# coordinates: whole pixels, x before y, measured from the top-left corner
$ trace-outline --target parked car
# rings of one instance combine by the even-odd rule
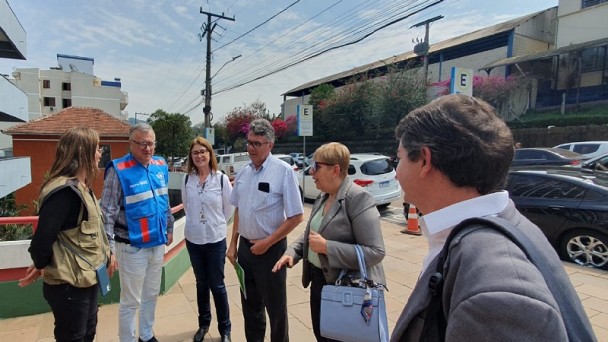
[[[608,153],[608,141],[589,141],[585,142],[576,142],[561,144],[554,147],[576,152],[583,155],[585,159],[594,158],[604,154]]]
[[[247,164],[250,160],[248,152],[241,152],[239,153],[233,153],[221,155],[217,156],[218,164],[218,170],[224,173],[230,177],[234,177],[238,170]]]
[[[608,171],[608,153],[588,160],[582,163],[582,168],[597,170],[602,171]]]
[[[283,154],[274,154],[272,155],[290,165],[295,172],[297,172],[300,168],[299,166],[291,155]]]
[[[580,165],[584,157],[580,154],[558,148],[521,148],[516,150],[511,165],[513,167],[517,166],[536,165]]]
[[[385,208],[393,201],[401,198],[401,189],[399,184],[395,178],[395,171],[388,157],[375,154],[351,154],[350,164],[348,170],[348,174],[355,184],[361,186],[373,195],[376,205],[380,208]],[[320,192],[317,188],[309,172],[310,166],[298,173],[298,180],[300,187],[300,191],[304,192],[304,198],[310,200],[316,198]]]
[[[512,168],[509,172],[506,188],[511,198],[520,212],[539,227],[563,260],[567,260],[581,265],[608,270],[608,174],[584,169],[567,167],[551,167],[542,169],[538,167],[526,167],[524,168]]]
[[[293,152],[288,154],[294,159],[294,161],[298,167],[299,168],[304,168],[305,166],[305,157],[303,153],[297,153]]]
[[[309,166],[311,163],[314,157],[314,152],[308,155],[308,156],[304,158],[304,164],[305,166]]]
[[[292,152],[294,153],[290,153],[288,154],[294,158],[294,160],[303,160],[304,158],[304,154],[302,153],[298,153]]]
[[[185,170],[187,159],[186,157],[173,157],[173,161],[171,166],[170,167],[170,171],[177,172],[181,172]]]

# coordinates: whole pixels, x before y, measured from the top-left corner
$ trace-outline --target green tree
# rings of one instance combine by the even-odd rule
[[[269,110],[267,109],[266,104],[258,99],[250,104],[246,107],[256,118],[263,118],[269,121],[273,121],[275,117],[275,114],[271,115]]]
[[[194,136],[204,136],[204,122],[200,122],[192,126],[192,129]]]
[[[328,84],[321,84],[312,90],[308,102],[311,105],[313,105],[313,111],[324,108],[328,102],[334,99],[336,95],[335,93],[335,89],[332,85]]]
[[[218,148],[226,146],[230,144],[230,141],[228,137],[228,131],[225,124],[220,123],[216,123],[213,125],[215,132],[215,142],[214,147]]]
[[[376,92],[372,99],[372,114],[370,120],[377,129],[393,129],[403,117],[412,110],[421,106],[428,102],[426,93],[427,85],[422,75],[416,70],[399,70],[390,66],[388,74],[382,77],[380,82],[375,82],[376,86]]]
[[[0,241],[13,241],[29,239],[32,235],[32,228],[31,224],[24,225],[22,224],[11,224],[7,225],[0,225]],[[18,217],[22,209],[26,209],[26,205],[17,205],[15,201],[15,194],[12,193],[0,199],[0,217]]]
[[[332,122],[335,118],[332,117],[333,113],[328,107],[336,99],[336,92],[334,86],[327,84],[321,84],[312,90],[308,103],[313,106],[313,125],[316,136],[330,137],[333,133],[332,128],[334,126]],[[294,130],[293,128],[294,134],[297,130],[297,120],[294,116],[294,119],[288,118],[288,124],[293,122]]]
[[[150,115],[148,121],[155,131],[157,143],[155,153],[164,157],[169,161],[173,160],[168,157],[182,157],[187,154],[191,141],[194,137],[194,133],[191,127],[191,123],[190,119],[187,115],[176,113],[171,114],[159,109]]]
[[[354,80],[350,83],[339,89],[335,98],[331,101],[327,107],[327,112],[323,115],[326,120],[326,124],[333,133],[342,133],[345,137],[353,134],[360,135],[364,133],[369,125],[372,112],[372,100],[376,93],[376,84],[368,80],[366,76]]]

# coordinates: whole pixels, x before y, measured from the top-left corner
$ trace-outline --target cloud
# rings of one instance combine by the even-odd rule
[[[54,1],[40,2],[36,7],[27,1],[8,0],[27,32],[28,61],[0,60],[0,72],[11,73],[11,66],[47,68],[56,65],[56,53],[65,53],[95,58],[95,73],[103,79],[122,78],[122,90],[129,93],[128,113],[151,112],[159,108],[172,112],[190,108],[202,99],[200,92],[204,87],[205,71],[205,44],[196,37],[206,16],[199,13],[199,9],[235,17],[235,21],[219,20],[212,44],[213,49],[229,42],[291,4],[294,0],[191,0],[169,1],[163,0],[83,1],[67,0],[58,7]],[[507,1],[450,0],[378,32],[356,44],[335,50],[263,79],[227,92],[215,94],[212,99],[212,110],[217,120],[232,109],[259,99],[264,102],[272,113],[279,113],[282,100],[281,94],[304,83],[412,50],[412,38],[424,36],[424,29],[409,29],[415,23],[441,14],[446,18],[431,24],[431,42],[437,42],[543,8],[556,5],[558,0],[513,0]],[[325,2],[302,0],[296,5],[246,36],[212,54],[212,75],[234,56],[241,54],[241,58],[227,64],[212,82],[214,91],[233,86],[247,77],[263,74],[288,61],[294,61],[310,54],[320,47],[336,44],[370,21],[380,8],[403,5],[407,2],[350,0]],[[191,112],[192,122],[203,121],[201,106]],[[316,15],[335,3],[335,7],[311,20]]]

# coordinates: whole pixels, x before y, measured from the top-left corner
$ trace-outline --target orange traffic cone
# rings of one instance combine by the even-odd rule
[[[416,208],[414,205],[410,204],[407,219],[407,225],[406,229],[401,230],[400,232],[406,234],[419,236],[422,235],[421,231],[418,224],[418,216]]]

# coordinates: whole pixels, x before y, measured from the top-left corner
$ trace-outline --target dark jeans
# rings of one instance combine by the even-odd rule
[[[276,273],[272,273],[273,266],[286,250],[287,244],[286,239],[281,240],[269,248],[264,255],[253,255],[250,250],[252,244],[241,236],[238,247],[238,261],[243,268],[245,275],[245,283],[247,294],[246,300],[241,292],[241,300],[245,325],[245,333],[247,342],[263,342],[266,328],[265,310],[267,311],[270,323],[270,342],[289,342],[286,289],[286,266]]]
[[[318,342],[323,342],[338,341],[330,339],[321,336],[320,331],[320,319],[321,297],[322,289],[325,284],[326,286],[326,281],[322,270],[311,264],[310,263],[311,277],[310,303],[311,317],[313,327],[313,331]]]
[[[209,327],[211,322],[210,295],[210,290],[213,295],[218,323],[218,329],[221,335],[226,335],[231,333],[231,323],[229,315],[229,307],[226,287],[224,281],[224,270],[226,251],[226,238],[218,242],[200,245],[192,243],[186,239],[186,245],[195,276],[196,280],[199,328]]]
[[[99,290],[97,285],[86,288],[78,288],[68,284],[52,285],[43,283],[43,296],[51,307],[55,321],[54,335],[57,342],[70,341],[88,342],[94,340],[96,332],[98,305],[98,296]]]

